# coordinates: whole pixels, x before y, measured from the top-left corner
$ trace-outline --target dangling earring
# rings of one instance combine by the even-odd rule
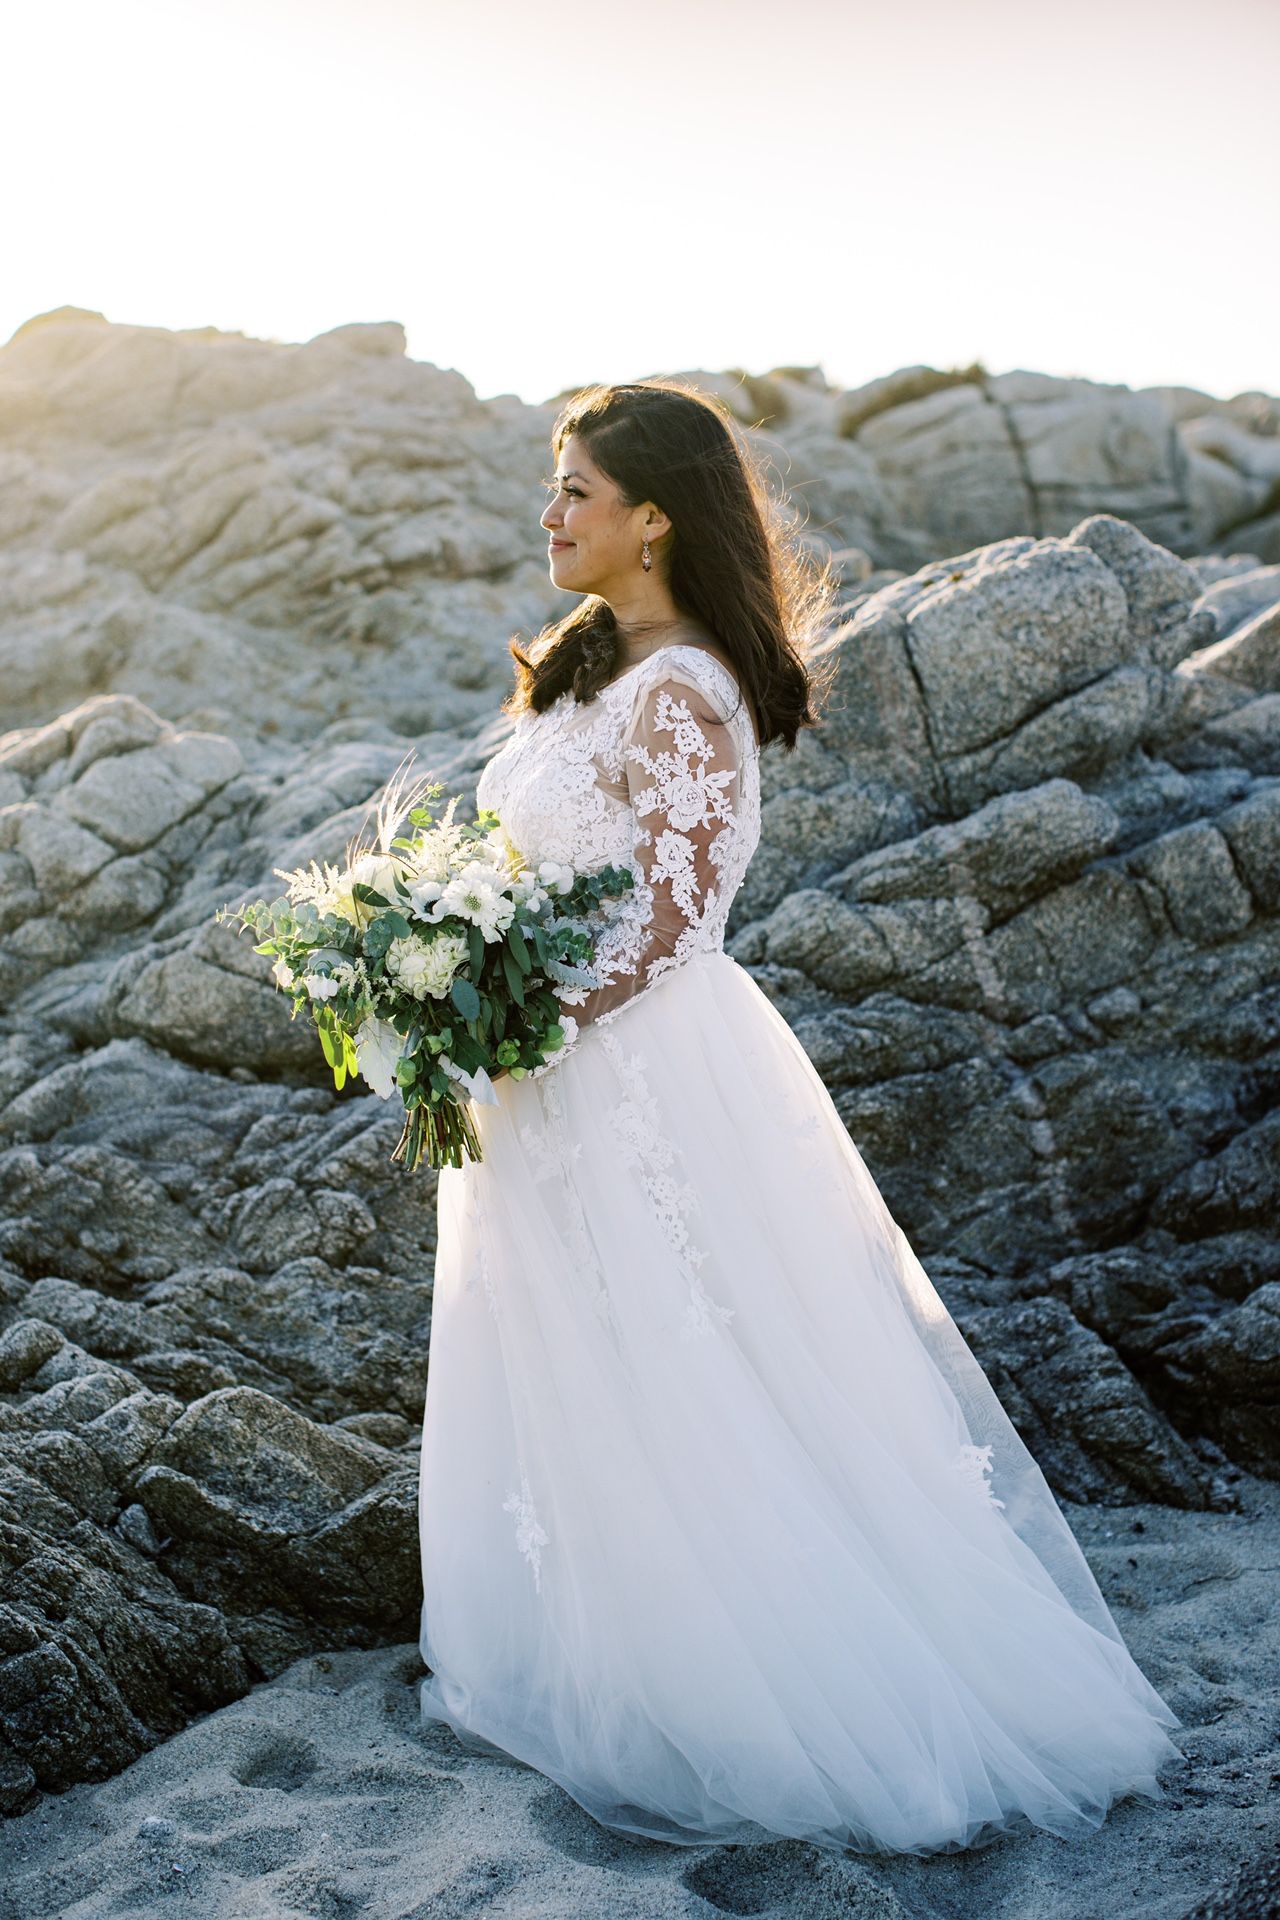
[[[642,562],[643,569],[647,571],[651,569],[651,556],[649,543],[646,537],[643,543]]]

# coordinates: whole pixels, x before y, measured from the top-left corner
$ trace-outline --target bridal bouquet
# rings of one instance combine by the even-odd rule
[[[517,1080],[540,1067],[576,1033],[576,1022],[561,1013],[554,985],[596,987],[594,922],[603,900],[634,886],[630,869],[610,866],[587,875],[550,860],[531,870],[493,812],[480,811],[473,823],[455,818],[461,795],[450,798],[438,821],[424,802],[442,794],[439,781],[408,787],[398,771],[378,805],[375,843],[349,848],[345,867],[325,863],[276,874],[287,883],[284,896],[217,910],[215,920],[235,920],[259,936],[254,952],[275,956],[272,977],[294,1000],[292,1016],[309,1009],[338,1090],[356,1072],[384,1099],[399,1091],[405,1107],[405,1126],[392,1158],[410,1170],[482,1159],[471,1103],[496,1104],[493,1080],[505,1071]],[[416,831],[401,836],[394,831],[404,821]]]

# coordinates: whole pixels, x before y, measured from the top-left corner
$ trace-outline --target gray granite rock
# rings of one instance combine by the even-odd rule
[[[552,612],[534,509],[550,411],[478,401],[460,377],[406,361],[397,329],[342,329],[296,350],[216,334],[180,337],[65,313],[0,351],[0,670],[9,711],[0,756],[0,1799],[7,1808],[115,1771],[195,1717],[323,1646],[370,1647],[411,1634],[416,1605],[416,1466],[429,1337],[436,1183],[390,1165],[398,1119],[357,1084],[340,1093],[249,941],[212,918],[312,857],[338,859],[406,755],[465,795],[506,730],[507,634]],[[1263,513],[1269,426],[1195,394],[912,368],[851,396],[785,368],[725,395],[809,476],[842,581],[831,703],[792,756],[764,755],[762,842],[727,928],[730,949],[793,1025],[890,1203],[1062,1498],[1227,1513],[1241,1472],[1275,1474],[1280,960],[1280,697],[1274,671],[1275,560],[1267,545],[1212,551],[1231,512]],[[1213,457],[1239,484],[1213,488],[1196,460]]]

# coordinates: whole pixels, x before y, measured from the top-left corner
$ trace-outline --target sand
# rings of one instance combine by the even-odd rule
[[[1097,1832],[1071,1843],[1040,1832],[1005,1835],[978,1851],[933,1858],[842,1856],[787,1841],[753,1847],[675,1848],[611,1836],[533,1769],[467,1752],[447,1729],[421,1725],[415,1684],[423,1671],[416,1646],[314,1655],[161,1745],[107,1783],[79,1785],[0,1828],[0,1920],[145,1920],[176,1914],[215,1920],[437,1920],[482,1915],[517,1920],[647,1920],[724,1914],[893,1920],[1181,1920],[1278,1844],[1277,1643],[1280,1638],[1280,1491],[1271,1482],[1244,1481],[1239,1513],[1184,1513],[1160,1506],[1065,1508],[1135,1656],[1181,1717],[1185,1764],[1166,1770],[1167,1801],[1120,1801]],[[1214,1909],[1232,1916],[1271,1910],[1235,1893]]]

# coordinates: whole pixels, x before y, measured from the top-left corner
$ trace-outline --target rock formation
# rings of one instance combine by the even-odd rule
[[[505,728],[506,641],[558,609],[541,555],[539,478],[554,408],[478,399],[460,376],[407,361],[397,327],[346,327],[301,347],[120,326],[72,311],[31,323],[0,356],[0,987],[0,1806],[18,1812],[43,1790],[109,1775],[189,1721],[319,1648],[373,1648],[417,1633],[416,1461],[430,1322],[435,1182],[391,1167],[398,1119],[358,1083],[341,1094],[250,943],[211,915],[274,885],[272,870],[339,855],[405,754],[466,797]],[[1277,403],[916,368],[844,395],[803,370],[707,377],[781,461],[844,576],[833,694],[821,727],[763,761],[764,832],[726,942],[792,1023],[903,1226],[1062,1499],[1226,1511],[1245,1476],[1276,1472],[1280,1347],[1280,465]]]

